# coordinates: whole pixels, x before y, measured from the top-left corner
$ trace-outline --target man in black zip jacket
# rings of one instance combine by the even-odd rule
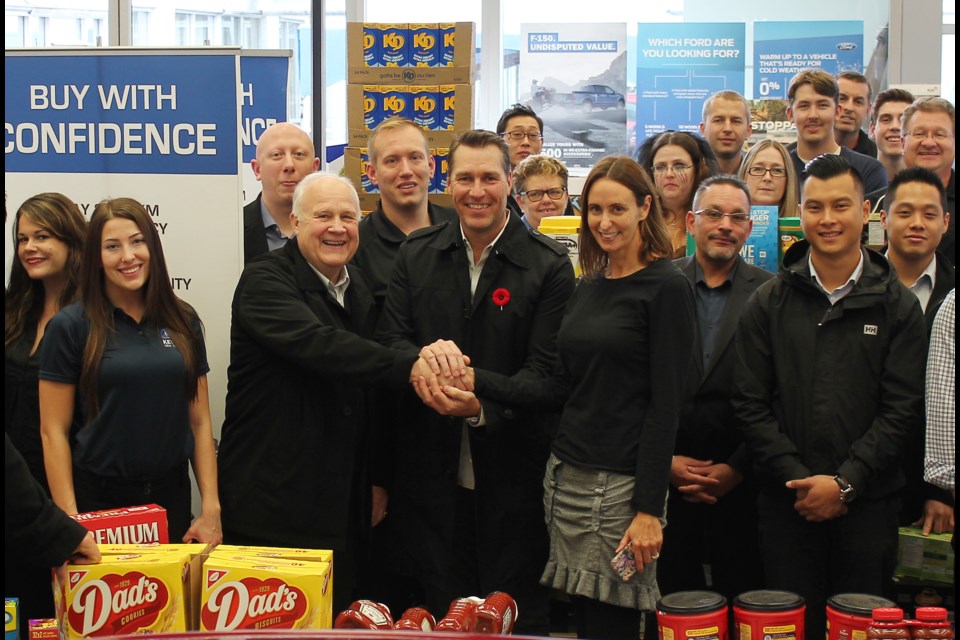
[[[898,490],[904,485],[899,456],[922,421],[926,332],[919,300],[900,283],[886,258],[860,245],[860,232],[869,215],[861,177],[842,157],[827,153],[808,162],[801,200],[801,220],[806,239],[787,250],[778,277],[761,286],[747,303],[738,328],[734,407],[757,472],[760,541],[768,588],[788,590],[806,598],[806,634],[811,637],[824,634],[826,598],[843,591],[880,594],[893,569],[897,540]]]

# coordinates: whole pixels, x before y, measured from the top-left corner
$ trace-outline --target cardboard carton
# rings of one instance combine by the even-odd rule
[[[436,25],[436,32],[432,30],[435,25],[383,25],[375,23],[347,22],[347,78],[350,83],[408,85],[471,84],[474,80],[475,32],[474,24],[469,22],[448,23]],[[436,33],[436,43],[428,42]],[[431,60],[438,66],[430,66]]]
[[[160,543],[164,544],[169,542],[166,512],[163,508],[155,504],[76,514],[71,517],[93,532],[98,544]]]

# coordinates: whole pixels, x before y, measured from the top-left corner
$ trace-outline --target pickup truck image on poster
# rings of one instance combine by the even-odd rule
[[[602,156],[626,151],[626,25],[622,23],[574,24],[531,24],[521,24],[520,86],[530,90],[521,92],[520,100],[534,110],[544,121],[544,153],[560,159],[570,169],[589,168]]]

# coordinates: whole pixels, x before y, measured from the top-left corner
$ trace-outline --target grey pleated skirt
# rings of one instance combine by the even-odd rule
[[[610,566],[618,545],[637,512],[630,506],[634,483],[633,476],[582,468],[561,461],[551,454],[547,466],[544,482],[544,506],[550,541],[549,558],[540,583],[573,595],[583,596],[618,606],[648,611],[654,610],[660,594],[656,581],[656,562],[635,575],[625,583]]]

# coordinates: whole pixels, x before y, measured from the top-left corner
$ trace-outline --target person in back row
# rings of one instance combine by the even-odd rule
[[[712,95],[704,102],[700,127],[700,134],[708,142],[716,157],[720,172],[733,175],[737,174],[744,156],[743,147],[751,132],[751,116],[749,106],[745,98],[737,92],[730,90],[723,90]]]
[[[523,160],[529,156],[539,154],[543,147],[544,134],[543,121],[531,108],[521,104],[516,104],[503,112],[496,126],[496,133],[503,138],[508,146],[511,172]],[[523,210],[512,193],[508,195],[507,206],[518,216],[523,216]]]
[[[834,136],[838,144],[869,157],[877,157],[877,146],[862,128],[863,124],[868,120],[871,107],[871,88],[867,79],[863,74],[852,70],[846,70],[836,75],[839,92],[839,98],[838,102],[840,109],[835,125]]]
[[[877,94],[871,110],[869,131],[877,146],[877,158],[886,169],[888,179],[892,179],[897,172],[904,168],[903,161],[902,113],[914,100],[913,94],[903,89],[891,88]],[[872,202],[873,210],[880,211],[879,202]]]
[[[262,133],[257,142],[256,157],[250,162],[256,177],[262,184],[262,191],[255,199],[244,207],[243,214],[244,238],[244,264],[248,263],[257,256],[283,246],[293,234],[290,218],[294,190],[302,179],[319,168],[320,160],[316,157],[313,143],[307,133],[292,123],[283,122],[273,124]]]
[[[787,116],[797,128],[797,145],[790,153],[801,185],[807,175],[804,168],[807,162],[822,154],[836,154],[842,156],[861,176],[867,194],[886,187],[887,181],[885,168],[873,157],[865,156],[837,143],[834,132],[836,121],[842,110],[839,101],[839,88],[835,77],[822,70],[815,69],[798,72],[791,80],[788,89],[788,101]]]
[[[563,215],[569,204],[568,183],[568,173],[566,167],[557,159],[544,155],[533,155],[523,160],[513,170],[513,190],[519,199],[519,203],[523,212],[521,220],[529,229],[536,231],[543,217]]]

